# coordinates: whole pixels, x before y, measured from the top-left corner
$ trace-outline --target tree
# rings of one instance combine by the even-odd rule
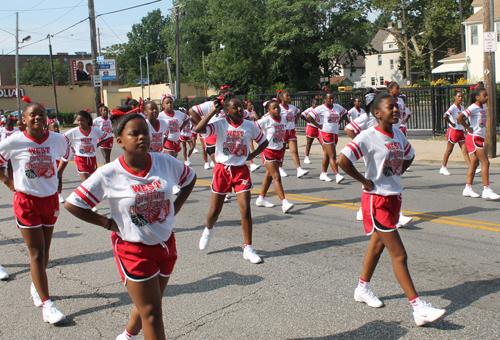
[[[127,44],[123,43],[121,44],[116,44],[103,48],[103,53],[105,58],[111,57],[115,57],[117,60],[117,73],[118,78],[121,82],[126,83],[127,79],[128,69],[128,64],[129,60],[128,60],[126,52],[126,48]]]
[[[34,57],[26,63],[20,71],[20,82],[22,85],[45,86],[52,85],[51,66],[49,60]],[[53,61],[54,65],[55,78],[57,85],[66,85],[69,83],[67,66],[62,64],[57,59]]]

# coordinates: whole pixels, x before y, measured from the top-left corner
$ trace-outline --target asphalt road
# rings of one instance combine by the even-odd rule
[[[264,259],[264,264],[254,265],[242,259],[242,236],[238,206],[234,195],[224,208],[208,251],[199,251],[198,245],[209,206],[211,172],[202,168],[201,153],[192,156],[199,183],[177,218],[175,228],[179,258],[163,300],[164,319],[168,338],[180,339],[496,339],[500,337],[499,307],[500,303],[500,224],[498,212],[499,202],[461,197],[466,168],[455,167],[452,177],[439,176],[436,165],[414,164],[402,180],[405,185],[403,207],[405,214],[415,217],[415,222],[400,231],[409,256],[409,267],[418,292],[424,300],[448,311],[442,319],[426,327],[415,327],[411,307],[393,274],[390,258],[385,252],[373,277],[371,288],[385,304],[384,308],[374,309],[354,301],[353,296],[369,239],[355,216],[360,200],[360,185],[348,178],[340,185],[319,181],[320,156],[312,156],[313,164],[305,166],[311,174],[302,179],[291,176],[283,180],[287,197],[296,207],[288,214],[282,214],[280,206],[270,209],[253,207],[254,247]],[[0,203],[0,262],[11,275],[10,281],[0,282],[0,336],[13,339],[114,339],[125,327],[132,303],[120,279],[113,256],[109,232],[78,220],[63,209],[55,229],[48,275],[51,295],[57,307],[68,317],[59,327],[43,323],[40,308],[34,307],[29,297],[30,276],[27,249],[14,222],[12,210],[12,194],[2,185]],[[68,196],[80,182],[73,163],[66,170],[63,195]],[[492,168],[491,187],[500,193],[500,168]],[[252,175],[256,194],[261,185],[264,171],[260,169]],[[284,166],[291,175],[295,175],[289,153]],[[99,205],[101,214],[109,213],[107,203]],[[480,193],[480,182],[476,182],[475,189]],[[119,156],[119,150],[114,149],[113,158]],[[278,197],[270,197],[271,202],[278,203]]]

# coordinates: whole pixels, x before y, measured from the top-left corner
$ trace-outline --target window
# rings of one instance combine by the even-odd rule
[[[382,64],[382,55],[378,55],[378,65],[381,66]]]
[[[497,42],[500,42],[500,23],[497,22],[496,24],[497,38]]]
[[[476,25],[472,25],[471,28],[471,45],[478,45],[478,26]]]
[[[371,77],[371,84],[372,86],[376,86],[376,78],[375,77]]]
[[[393,44],[389,44],[389,48],[393,49],[392,48],[395,46]]]
[[[382,75],[380,78],[380,85],[383,86],[385,85],[384,78]]]
[[[394,61],[392,58],[390,61],[390,69],[393,70],[394,70]]]

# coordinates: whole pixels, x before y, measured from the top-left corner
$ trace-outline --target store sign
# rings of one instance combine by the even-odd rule
[[[74,83],[86,82],[88,83],[92,81],[92,77],[94,73],[91,59],[71,59],[72,75],[72,79]],[[99,73],[102,81],[108,80],[117,80],[117,75],[116,58],[110,58],[108,59],[98,60]]]
[[[0,88],[0,98],[15,98],[16,96],[16,88]],[[24,93],[24,89],[20,88],[20,91],[21,97],[25,95]]]

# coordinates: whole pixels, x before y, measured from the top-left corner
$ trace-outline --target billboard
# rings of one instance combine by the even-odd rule
[[[80,83],[91,82],[93,73],[93,67],[91,59],[72,59],[71,62],[72,73],[72,77],[73,83]],[[116,58],[109,58],[98,62],[99,68],[99,72],[103,81],[117,80],[117,75]]]

